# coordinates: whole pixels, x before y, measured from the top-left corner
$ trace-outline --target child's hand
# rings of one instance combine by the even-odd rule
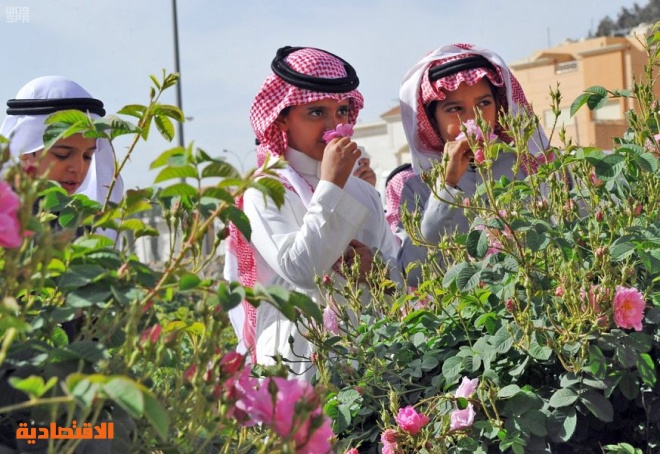
[[[350,267],[357,260],[359,260],[359,282],[366,282],[367,277],[371,271],[374,257],[373,253],[369,247],[357,240],[352,240],[350,243],[343,256],[343,260],[346,265]]]
[[[448,156],[448,160],[445,171],[445,184],[452,187],[456,187],[474,156],[474,152],[470,149],[466,138],[461,140],[450,141],[445,144],[444,151],[445,155]]]
[[[343,188],[351,173],[355,163],[361,154],[356,143],[351,141],[350,137],[334,138],[328,144],[325,149],[321,165],[321,174],[320,179],[332,182],[338,186]]]
[[[352,174],[357,177],[364,180],[370,184],[375,187],[376,185],[376,176],[374,171],[370,166],[370,162],[369,158],[363,158],[358,159],[358,165],[355,169]]]

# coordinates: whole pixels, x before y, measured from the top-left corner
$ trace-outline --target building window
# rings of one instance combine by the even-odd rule
[[[577,66],[577,61],[572,61],[568,62],[565,62],[559,63],[555,65],[555,74],[560,74],[577,71],[578,67]]]
[[[615,100],[613,101],[609,101],[606,105],[601,108],[596,110],[592,114],[594,122],[602,121],[623,120],[623,114],[620,103],[620,102]]]
[[[570,107],[565,107],[561,109],[559,117],[557,119],[557,128],[574,126],[575,122],[575,118],[570,116]],[[544,123],[546,128],[551,128],[553,125],[555,120],[555,116],[552,110],[544,110]]]

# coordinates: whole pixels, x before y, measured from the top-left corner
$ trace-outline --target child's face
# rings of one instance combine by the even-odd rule
[[[56,142],[42,158],[43,151],[22,155],[22,159],[26,162],[37,166],[37,175],[58,182],[70,195],[75,193],[85,179],[89,169],[93,155],[96,149],[96,138],[85,138],[80,134],[76,134]]]
[[[281,130],[286,132],[289,146],[321,162],[326,145],[323,135],[326,130],[335,129],[339,123],[349,123],[349,100],[336,101],[332,99],[325,99],[298,106],[292,106],[286,115],[279,117],[276,122]]]
[[[434,120],[443,140],[447,142],[453,141],[461,132],[460,127],[462,123],[475,118],[475,109],[479,109],[484,119],[490,126],[491,130],[494,130],[497,122],[497,106],[491,88],[490,84],[486,78],[482,78],[479,82],[472,86],[462,82],[454,92],[445,92],[446,98],[436,104],[434,115]]]

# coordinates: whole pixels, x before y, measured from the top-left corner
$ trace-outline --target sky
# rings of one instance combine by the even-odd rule
[[[405,71],[430,50],[446,44],[464,42],[492,49],[509,62],[526,59],[537,51],[571,39],[585,38],[605,16],[615,19],[623,8],[648,4],[646,0],[556,0],[549,2],[522,0],[338,0],[330,1],[290,0],[180,0],[176,3],[181,81],[182,107],[186,117],[183,138],[211,155],[224,157],[242,171],[255,165],[254,137],[247,117],[252,100],[270,71],[270,64],[278,48],[286,45],[317,47],[341,56],[356,68],[365,102],[358,123],[378,122],[380,115],[398,104],[398,89]],[[173,0],[0,0],[0,41],[3,45],[3,61],[0,65],[0,102],[13,98],[23,84],[38,76],[59,75],[76,81],[105,104],[107,113],[115,113],[126,104],[147,104],[151,76],[175,71]],[[178,137],[171,144],[153,134],[149,141],[139,143],[122,173],[126,189],[151,186],[156,175],[148,166],[161,152],[178,145]],[[119,158],[123,157],[129,140],[120,139],[114,144]],[[172,89],[161,98],[163,103],[176,104],[176,89]]]

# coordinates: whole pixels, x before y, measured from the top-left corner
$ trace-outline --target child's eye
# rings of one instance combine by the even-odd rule
[[[68,159],[69,155],[69,153],[63,153],[65,154],[59,153],[52,153],[52,155],[56,158],[60,160],[64,160]]]
[[[338,112],[340,115],[345,116],[349,115],[349,108],[345,106],[346,107],[341,107]]]
[[[323,115],[323,110],[321,109],[316,109],[309,112],[310,116],[315,117],[319,117]]]

